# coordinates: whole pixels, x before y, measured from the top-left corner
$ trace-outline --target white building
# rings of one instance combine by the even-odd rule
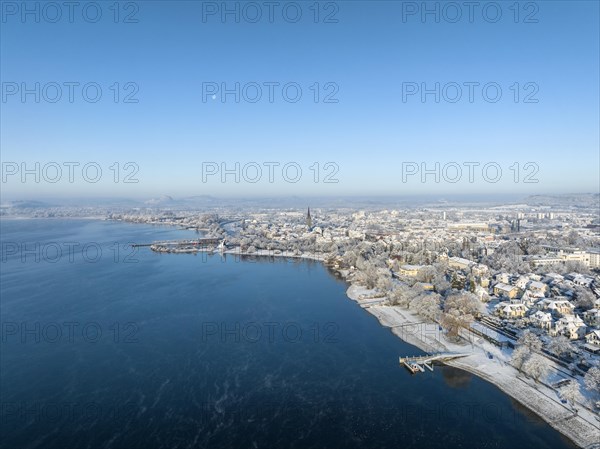
[[[535,266],[571,261],[579,262],[590,268],[600,268],[600,252],[595,250],[585,251],[577,249],[561,249],[556,251],[553,255],[536,257],[532,258],[531,261]]]
[[[575,307],[572,303],[565,299],[544,299],[535,304],[541,310],[562,315],[571,315]]]
[[[449,257],[448,260],[448,266],[452,268],[458,268],[456,269],[466,270],[470,268],[472,266],[476,263],[470,260],[458,257]]]
[[[572,340],[582,339],[586,334],[586,327],[584,322],[578,316],[572,315],[562,317],[554,323],[554,325],[550,332],[550,335],[555,336],[562,335]]]
[[[600,327],[600,309],[594,308],[583,313],[583,319],[585,323],[589,326],[594,327]]]
[[[532,325],[545,330],[548,331],[552,328],[553,320],[551,314],[546,312],[538,311],[529,317],[531,321]]]
[[[419,273],[424,267],[423,265],[412,265],[404,264],[406,265],[401,265],[398,270],[399,274],[406,276],[413,277],[417,276]]]
[[[593,331],[589,333],[585,336],[586,340],[586,343],[592,345],[600,347],[600,330],[593,330]]]
[[[494,311],[499,317],[507,319],[512,319],[523,318],[529,309],[523,304],[518,302],[501,302],[496,306]]]
[[[518,295],[519,291],[518,287],[507,284],[501,283],[497,283],[493,288],[494,294],[499,297],[506,297],[512,299]]]
[[[542,296],[543,298],[547,292],[548,288],[547,284],[545,284],[541,282],[536,281],[532,281],[528,283],[527,288],[533,293],[537,296]]]

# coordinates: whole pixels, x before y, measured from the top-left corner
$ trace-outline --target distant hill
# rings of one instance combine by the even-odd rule
[[[144,202],[144,204],[148,205],[157,206],[165,206],[174,205],[178,203],[171,196],[167,195],[161,195],[160,197],[151,199]]]
[[[533,195],[525,198],[526,205],[535,206],[570,206],[584,208],[588,207],[591,208],[598,208],[600,205],[600,193],[583,193],[581,194],[571,194],[549,195]]]
[[[45,202],[32,200],[19,200],[15,201],[11,201],[3,205],[2,207],[15,208],[15,209],[36,208],[42,208],[53,207],[53,205]]]

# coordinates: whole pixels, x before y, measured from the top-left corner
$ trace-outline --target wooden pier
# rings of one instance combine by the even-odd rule
[[[439,353],[430,355],[411,357],[400,357],[399,360],[400,365],[402,365],[413,374],[420,372],[424,372],[426,367],[429,371],[433,371],[433,362],[443,363],[448,360],[467,356],[470,354],[452,353]]]

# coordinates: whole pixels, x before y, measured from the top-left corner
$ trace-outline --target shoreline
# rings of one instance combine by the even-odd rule
[[[197,251],[214,255],[221,254],[243,257],[273,257],[310,260],[323,263],[326,268],[338,274],[347,286],[345,294],[378,320],[381,326],[389,328],[396,337],[424,352],[464,352],[467,348],[471,354],[464,358],[447,361],[446,365],[466,371],[495,386],[508,396],[518,402],[578,446],[584,448],[599,448],[600,422],[598,415],[580,406],[577,416],[566,406],[561,403],[553,389],[524,378],[517,370],[510,365],[505,353],[494,345],[479,338],[476,344],[467,342],[463,345],[448,341],[442,341],[444,335],[437,330],[439,325],[417,317],[409,310],[394,306],[380,305],[385,298],[372,298],[373,291],[352,283],[348,278],[348,272],[327,266],[323,256],[312,253],[295,254],[290,251],[283,251],[277,254],[270,250],[258,250],[251,254],[239,252],[239,248],[221,251],[205,248]],[[190,251],[168,251],[167,254],[190,254]],[[111,220],[101,217],[89,217],[93,220]],[[161,225],[173,228],[173,223]],[[493,360],[488,359],[487,354],[493,354]]]
[[[12,221],[35,220],[73,220],[108,221],[112,221],[104,216],[76,216],[72,217],[66,216],[42,217],[38,217],[14,215],[0,215],[0,220]]]
[[[578,415],[574,415],[571,409],[561,403],[554,390],[544,385],[525,378],[511,365],[502,351],[488,342],[460,345],[437,338],[439,333],[432,329],[438,323],[429,323],[423,327],[423,319],[417,318],[408,310],[395,306],[369,306],[363,308],[375,317],[383,327],[390,328],[391,332],[405,342],[425,352],[445,351],[450,352],[471,352],[469,356],[448,361],[445,365],[466,371],[497,387],[505,394],[518,402],[578,446],[583,448],[594,447],[599,444],[600,426],[597,415],[580,406]],[[349,298],[361,305],[367,298],[360,296],[368,294],[368,289],[351,283],[346,293]],[[486,353],[492,353],[494,358],[490,360]]]
[[[464,370],[495,386],[505,394],[518,402],[532,412],[538,417],[571,441],[577,446],[583,448],[597,447],[600,429],[578,415],[573,415],[572,411],[545,394],[532,382],[517,376],[518,382],[497,379],[468,364],[458,360],[452,360],[445,363],[449,366]]]

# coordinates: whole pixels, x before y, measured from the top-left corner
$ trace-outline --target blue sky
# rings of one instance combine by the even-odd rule
[[[2,180],[3,198],[42,198],[46,196],[113,196],[147,198],[165,193],[177,197],[204,194],[230,196],[271,195],[400,195],[404,194],[594,192],[599,191],[599,2],[518,2],[519,16],[515,24],[514,2],[495,2],[503,15],[494,23],[495,8],[483,15],[481,1],[470,24],[467,7],[461,6],[462,19],[451,24],[455,11],[445,2],[437,3],[440,12],[439,23],[433,15],[407,14],[423,2],[320,2],[317,24],[314,2],[278,2],[271,24],[263,2],[239,2],[240,16],[202,15],[223,2],[120,2],[118,24],[112,1],[97,3],[103,15],[96,23],[87,22],[77,8],[70,24],[67,8],[62,7],[60,20],[52,24],[56,11],[41,1],[39,23],[33,14],[21,16],[21,2],[3,2],[0,73],[3,93],[0,117],[2,162],[28,165],[71,162],[98,164],[104,172],[97,183],[88,182],[76,168],[74,182],[69,184],[65,170],[57,183],[11,175]],[[265,167],[257,183],[247,181],[257,175],[251,165],[236,183],[233,175],[201,176],[207,162],[230,167],[252,163]],[[234,94],[203,97],[203,82],[233,88],[240,82],[240,102],[234,102]],[[433,169],[439,163],[441,177],[402,176],[408,165]],[[80,86],[96,82],[102,90],[102,98],[94,104],[83,99]],[[402,96],[410,86],[433,88],[440,82],[440,102],[436,102],[433,94]],[[302,89],[302,97],[294,103],[285,100],[281,86],[293,82]],[[281,169],[288,162],[303,170],[298,183],[286,180]],[[483,98],[482,85],[493,85],[502,88],[502,97],[494,103]],[[33,88],[40,82],[40,103],[31,95],[9,94],[13,86]],[[137,164],[136,183],[122,183],[127,161]],[[46,100],[54,96],[53,83],[61,85],[62,98],[54,104]],[[262,87],[262,97],[256,104],[244,100],[255,96],[255,83]],[[323,183],[323,176],[332,171],[335,163],[337,183]],[[268,82],[278,83],[272,103],[268,101]],[[269,182],[267,162],[276,162],[273,183]],[[116,161],[121,168],[118,183],[109,167]],[[258,23],[250,23],[257,4],[263,15]],[[468,101],[467,82],[475,82],[473,102]],[[75,82],[73,103],[69,103],[67,82]],[[122,101],[136,87],[137,104]],[[476,163],[471,184],[465,163]],[[503,171],[497,182],[490,182],[496,166]],[[450,102],[458,84],[463,98]],[[537,183],[524,183],[524,175],[532,173]],[[322,101],[335,90],[336,104]],[[320,164],[319,182],[315,182],[314,162]],[[458,176],[456,165],[464,168],[457,183],[447,181]],[[486,178],[481,168],[486,164],[494,164]],[[138,23],[122,23],[129,12]],[[323,23],[328,13],[338,23]],[[515,162],[521,171],[515,183]],[[303,16],[292,24],[297,9]],[[290,4],[286,17],[281,6]],[[526,16],[538,23],[524,23]],[[93,7],[86,17],[93,20]],[[114,102],[114,90],[121,94]],[[32,10],[38,2],[27,3]]]

